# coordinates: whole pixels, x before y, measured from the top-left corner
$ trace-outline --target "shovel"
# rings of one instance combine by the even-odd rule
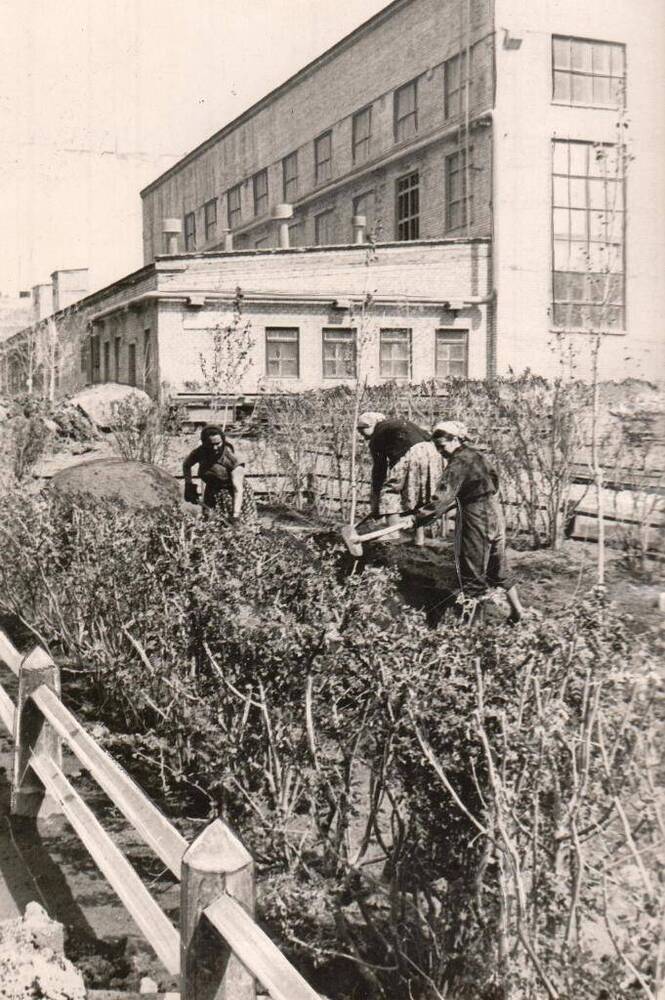
[[[406,527],[410,527],[414,524],[411,515],[404,515],[405,519],[395,524],[360,535],[356,532],[359,523],[354,525],[348,525],[341,529],[341,536],[351,555],[357,558],[361,557],[363,553],[362,545],[364,542],[377,539],[389,534],[399,531]]]

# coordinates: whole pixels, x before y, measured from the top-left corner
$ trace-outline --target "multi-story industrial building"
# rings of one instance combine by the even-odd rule
[[[659,0],[642,0],[628,9],[624,0],[396,0],[186,156],[143,191],[145,268],[90,300],[90,345],[78,377],[94,381],[135,368],[129,359],[143,348],[133,325],[149,329],[155,384],[166,378],[178,392],[193,382],[215,331],[230,326],[234,282],[252,314],[252,361],[239,390],[304,387],[352,377],[416,379],[457,374],[481,377],[526,369],[553,375],[565,360],[580,375],[588,374],[596,333],[603,333],[599,358],[601,377],[665,377],[665,282],[665,170],[663,166],[665,5]],[[372,298],[375,352],[359,351],[358,317]],[[150,294],[128,310],[117,287],[151,282]]]

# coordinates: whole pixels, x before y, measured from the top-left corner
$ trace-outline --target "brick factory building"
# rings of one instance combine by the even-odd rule
[[[658,153],[664,134],[662,63],[656,43],[665,28],[662,0],[644,0],[627,14],[625,0],[560,0],[548,4],[521,0],[396,0],[174,165],[142,191],[145,269],[81,302],[90,333],[74,380],[136,379],[141,368],[181,393],[200,379],[200,361],[216,329],[229,325],[236,286],[252,328],[252,364],[239,391],[303,388],[365,374],[373,381],[441,377],[451,373],[482,377],[528,368],[551,376],[567,356],[581,376],[589,373],[593,330],[604,333],[600,363],[603,378],[665,376],[663,317],[665,313],[665,173]],[[126,304],[124,290],[133,284],[146,290]]]

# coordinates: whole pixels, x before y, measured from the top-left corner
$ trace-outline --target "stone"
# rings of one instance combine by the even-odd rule
[[[86,990],[82,975],[62,953],[63,941],[63,927],[51,919],[37,902],[30,902],[22,919],[0,922],[0,1000],[20,1000],[38,997],[42,1000],[85,1000]]]
[[[69,400],[69,405],[77,406],[94,426],[101,430],[109,430],[113,422],[113,405],[131,398],[147,405],[151,402],[148,394],[139,388],[112,383],[105,383],[86,388],[73,395]]]

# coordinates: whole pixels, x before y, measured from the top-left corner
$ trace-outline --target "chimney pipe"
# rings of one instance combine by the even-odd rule
[[[223,246],[224,252],[232,252],[234,248],[234,239],[232,231],[229,228],[223,231],[224,236],[223,241]]]
[[[354,244],[362,244],[365,242],[366,218],[364,215],[354,215],[352,218],[352,223],[354,239]]]
[[[286,203],[280,203],[273,208],[272,217],[279,223],[279,248],[284,249],[289,248],[289,220],[293,218],[293,205]]]
[[[166,255],[178,255],[178,248],[179,236],[182,231],[182,224],[179,218],[164,218],[162,228],[166,250],[165,248]]]

